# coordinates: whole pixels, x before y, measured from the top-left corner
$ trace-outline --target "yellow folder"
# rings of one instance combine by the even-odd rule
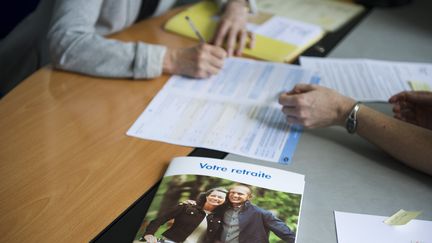
[[[185,21],[185,16],[189,16],[192,20],[195,26],[207,42],[210,41],[217,27],[217,22],[214,18],[218,12],[218,6],[212,1],[202,1],[181,12],[168,20],[164,27],[168,31],[192,38],[198,39],[186,20]],[[289,62],[293,60],[301,54],[301,52],[308,48],[310,45],[301,47],[267,37],[255,34],[255,45],[253,49],[246,48],[243,53],[252,57],[265,60],[277,62]]]

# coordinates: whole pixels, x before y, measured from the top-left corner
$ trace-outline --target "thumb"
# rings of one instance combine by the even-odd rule
[[[315,88],[314,85],[309,84],[305,84],[299,83],[301,84],[296,84],[292,90],[286,93],[289,94],[297,94],[311,91]]]

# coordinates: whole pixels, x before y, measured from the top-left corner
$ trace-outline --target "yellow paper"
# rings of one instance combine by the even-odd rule
[[[426,83],[418,81],[408,81],[409,84],[413,91],[431,91],[431,90],[430,86]]]
[[[209,42],[213,36],[217,26],[217,21],[213,20],[213,17],[217,14],[218,10],[217,5],[212,1],[205,1],[198,3],[171,18],[164,26],[166,30],[185,36],[195,39],[199,39],[198,38],[185,19],[185,16],[189,16],[198,30],[207,42]],[[277,62],[289,62],[295,59],[300,53],[314,43],[312,43],[308,46],[299,47],[291,44],[260,35],[255,35],[255,45],[253,49],[245,48],[243,52],[246,55],[260,59]]]
[[[421,211],[406,211],[402,209],[400,210],[389,218],[383,222],[389,225],[404,225],[406,224],[416,217],[421,214]]]

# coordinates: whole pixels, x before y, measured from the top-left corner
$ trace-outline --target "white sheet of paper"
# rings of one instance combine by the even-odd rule
[[[298,21],[289,19],[282,17],[274,16],[265,22],[254,29],[253,32],[275,39],[292,44],[299,46],[306,46],[310,43],[322,37],[324,32],[320,26]]]
[[[301,133],[301,127],[288,125],[277,101],[280,92],[290,90],[297,83],[317,83],[318,79],[312,72],[293,65],[256,61],[238,58],[230,58],[225,61],[224,67],[219,74],[208,79],[197,80],[179,76],[173,76],[148,106],[129,130],[127,134],[131,136],[188,146],[209,148],[255,158],[288,164],[290,161]]]
[[[285,17],[321,26],[323,28],[328,31],[335,31],[364,10],[363,6],[356,4],[338,1],[308,0],[257,0],[257,4],[259,11],[262,11]]]
[[[364,59],[349,59],[327,58],[301,57],[300,60],[302,67],[316,71],[321,78],[320,85],[328,87],[336,90],[340,93],[360,101],[381,101],[386,102],[393,95],[402,91],[411,90],[408,81],[413,80],[432,83],[432,64],[426,63],[417,63],[395,62],[383,61]]]
[[[432,221],[416,220],[410,221],[407,225],[394,226],[386,225],[383,221],[389,217],[341,212],[334,211],[335,217],[337,233],[338,243],[366,243],[364,242],[373,243],[432,243]]]

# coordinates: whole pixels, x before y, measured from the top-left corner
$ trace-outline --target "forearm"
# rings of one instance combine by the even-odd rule
[[[123,42],[106,38],[97,31],[97,26],[99,21],[99,17],[103,11],[104,5],[102,0],[87,1],[83,0],[76,1],[59,0],[56,3],[52,20],[52,25],[48,34],[49,46],[53,64],[57,67],[66,70],[97,76],[120,78],[148,78],[159,76],[162,71],[162,63],[166,48],[158,45],[150,45],[140,42]],[[128,12],[119,10],[122,14],[111,16],[113,17],[105,16],[106,26],[101,27],[109,29],[109,25],[118,22],[124,23],[110,30],[111,31],[118,31],[127,26],[123,18],[129,18]],[[110,8],[117,7],[114,3]],[[120,7],[125,4],[119,4]]]
[[[430,175],[432,175],[432,131],[393,118],[385,115],[366,106],[362,105],[358,113],[358,124],[357,133],[362,137],[375,144],[394,157],[404,163],[412,167],[425,172]]]
[[[285,222],[284,222],[278,218],[271,214],[267,214],[265,218],[265,220],[267,227],[281,239],[285,242],[292,243],[296,242],[295,241],[295,233],[287,226]]]
[[[159,76],[162,72],[162,62],[167,48],[161,46],[130,42],[126,43],[114,40],[107,39],[92,33],[73,33],[71,37],[65,38],[50,46],[50,50],[54,66],[61,69],[96,76],[118,78],[150,78]],[[53,39],[59,39],[63,37],[52,36]]]
[[[364,138],[375,144],[394,157],[412,167],[432,175],[432,163],[430,162],[432,157],[432,131],[415,125],[392,118],[361,104],[360,109],[357,113],[357,133]],[[283,105],[282,112],[287,115],[287,121],[291,123],[298,123],[308,128],[325,127],[333,125],[345,126],[346,120],[352,111],[356,102],[351,98],[342,95],[333,90],[321,86],[305,84],[297,84],[293,90],[283,94],[279,98],[279,103]]]

